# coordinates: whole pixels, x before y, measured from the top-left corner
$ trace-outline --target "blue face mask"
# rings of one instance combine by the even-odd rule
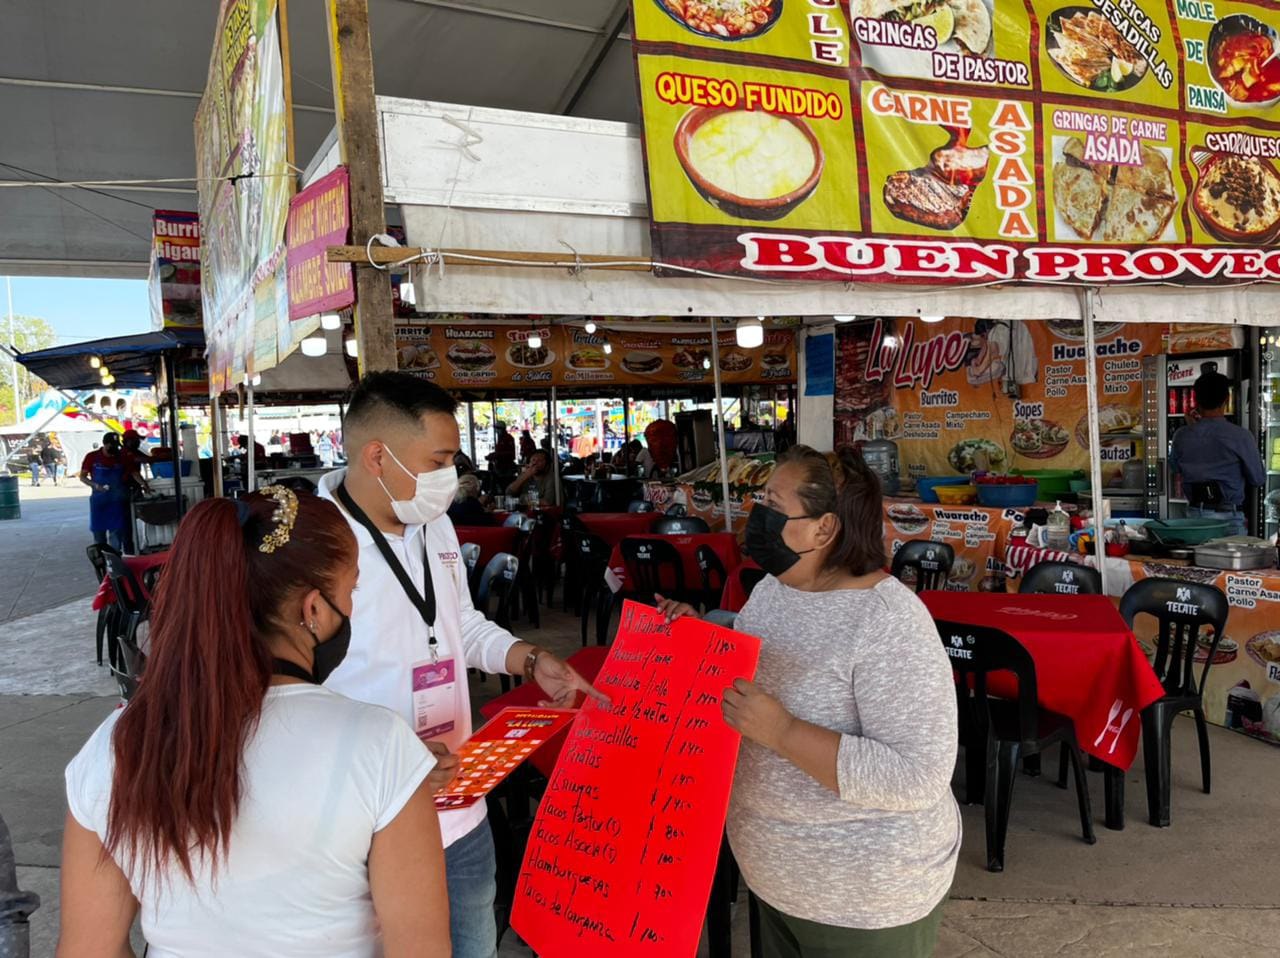
[[[758,503],[751,509],[745,529],[744,540],[748,555],[767,573],[776,577],[782,575],[798,562],[803,555],[815,550],[794,551],[783,541],[783,532],[787,523],[792,520],[810,518],[805,515],[790,517],[779,511]]]

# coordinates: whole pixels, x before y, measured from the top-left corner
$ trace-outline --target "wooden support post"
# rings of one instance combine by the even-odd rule
[[[373,235],[386,232],[378,115],[375,95],[367,0],[328,0],[328,18],[331,62],[340,159],[349,172],[353,245],[363,248]],[[392,296],[389,277],[385,271],[367,269],[355,271],[356,299],[354,322],[360,372],[396,369]]]

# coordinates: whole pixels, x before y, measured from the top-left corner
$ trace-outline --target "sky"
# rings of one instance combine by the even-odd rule
[[[57,346],[81,341],[147,332],[152,328],[146,280],[13,277],[11,281],[14,314],[40,317],[51,323],[58,337]],[[8,305],[4,300],[5,291],[0,281],[0,333],[4,333],[3,320]]]

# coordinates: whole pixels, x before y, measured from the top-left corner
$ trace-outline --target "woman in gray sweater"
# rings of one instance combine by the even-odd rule
[[[764,954],[769,958],[797,956],[931,956],[961,843],[961,819],[949,787],[957,752],[957,711],[952,671],[931,617],[913,593],[885,573],[881,493],[877,478],[853,451],[825,455],[799,445],[782,458],[749,519],[745,539],[750,554],[768,573],[738,617],[736,628],[763,639],[756,681],[737,681],[724,696],[724,718],[744,739],[735,779],[728,824],[729,841],[747,884],[760,900]],[[687,606],[663,600],[660,606],[672,617],[693,613]]]

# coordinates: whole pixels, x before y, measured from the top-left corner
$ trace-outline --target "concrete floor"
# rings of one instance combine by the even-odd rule
[[[1115,833],[1102,827],[1102,777],[1089,775],[1098,843],[1089,847],[1080,840],[1073,792],[1059,790],[1047,779],[1021,777],[1017,783],[1003,874],[986,873],[982,807],[964,808],[965,841],[937,952],[937,958],[1071,956],[1233,956],[1275,954],[1280,950],[1280,895],[1274,889],[1274,822],[1280,819],[1280,749],[1212,727],[1210,735],[1215,774],[1213,795],[1200,793],[1194,727],[1181,719],[1174,729],[1173,827],[1159,830],[1147,825],[1141,765],[1128,774],[1127,829]],[[0,808],[12,831],[21,885],[41,895],[43,903],[32,919],[32,958],[52,957],[58,920],[58,868],[64,807],[62,772],[67,762],[117,702],[111,677],[93,663],[92,615],[86,598],[94,584],[73,566],[84,565],[84,516],[63,500],[25,504],[23,522],[57,537],[58,548],[14,524],[0,524],[0,570],[27,569],[16,552],[39,556],[20,590],[0,574],[0,608],[37,609],[0,627]],[[540,632],[520,626],[516,632],[566,654],[578,647],[577,619],[545,610]],[[748,955],[745,902],[735,911],[735,955]],[[498,692],[497,681],[472,684],[476,704]],[[530,955],[509,933],[500,952],[504,958]],[[40,595],[64,596],[61,603],[41,603]],[[66,592],[76,589],[81,599],[68,602]]]

